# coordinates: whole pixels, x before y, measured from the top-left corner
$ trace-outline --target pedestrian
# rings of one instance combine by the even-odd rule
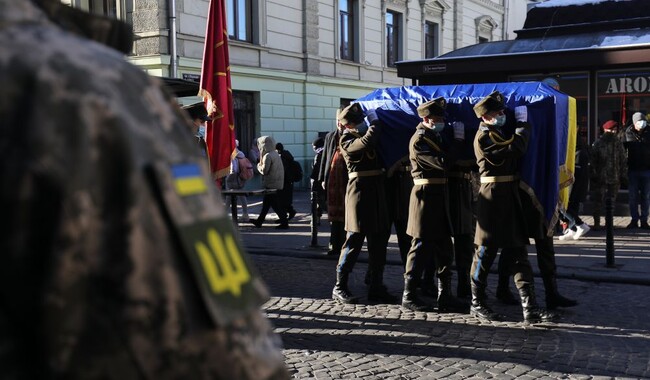
[[[365,239],[367,239],[369,279],[368,300],[395,304],[397,298],[389,293],[383,283],[383,274],[386,261],[386,252],[389,235],[388,216],[386,205],[384,182],[384,172],[376,150],[381,124],[374,111],[368,112],[369,127],[365,124],[363,111],[358,103],[354,103],[341,111],[338,117],[339,123],[346,128],[341,137],[340,148],[348,170],[348,181],[345,202],[345,228],[347,235],[341,251],[337,267],[336,283],[332,293],[333,299],[346,304],[357,302],[357,298],[352,295],[348,288],[348,280],[360,253]]]
[[[235,140],[236,145],[235,156],[231,161],[230,172],[225,181],[226,190],[239,190],[243,189],[246,183],[253,175],[253,167],[251,162],[246,158],[244,154],[239,148],[239,141]],[[248,211],[247,199],[246,195],[238,195],[236,199],[242,208],[242,213],[241,222],[250,222]],[[228,196],[226,198],[226,210],[230,210],[231,208],[232,197]]]
[[[320,168],[322,164],[324,147],[325,141],[323,137],[317,137],[312,143],[312,148],[314,152],[314,158],[311,170],[310,178],[313,201],[316,202],[316,210],[319,222],[323,214],[324,210],[326,210],[326,198],[325,191],[321,183],[318,179]]]
[[[0,283],[2,291],[0,313],[0,379],[86,379],[109,378],[138,379],[288,379],[279,339],[257,305],[264,300],[264,287],[251,267],[229,219],[225,216],[204,156],[196,150],[187,116],[161,86],[161,82],[123,59],[132,49],[132,26],[117,20],[84,12],[55,0],[0,0],[0,183],[0,207],[2,211]],[[189,265],[197,255],[196,247],[212,252],[211,237],[227,239],[229,247],[218,252],[236,259],[237,284],[229,283],[224,293],[228,301],[199,289],[210,282],[202,268],[219,277],[213,268]],[[230,292],[241,291],[238,298]]]
[[[211,120],[203,102],[198,102],[182,107],[187,113],[192,121],[191,128],[190,130],[195,137],[200,150],[207,156],[207,147],[205,139],[206,133],[206,123]]]
[[[489,321],[500,320],[504,317],[496,313],[487,305],[486,298],[487,276],[500,248],[510,248],[501,254],[513,256],[507,261],[511,264],[508,273],[514,273],[516,285],[519,291],[525,322],[552,321],[556,316],[538,307],[535,294],[532,268],[528,260],[526,246],[529,242],[525,216],[520,199],[518,170],[521,158],[526,152],[530,134],[530,125],[527,121],[527,106],[519,106],[515,108],[515,133],[511,138],[507,138],[502,131],[508,120],[505,111],[504,97],[500,92],[495,91],[479,101],[474,107],[475,115],[482,120],[474,140],[474,148],[480,175],[480,186],[477,207],[477,220],[475,238],[476,249],[471,267],[472,295],[470,315]]]
[[[261,227],[270,208],[276,213],[279,219],[279,224],[275,229],[288,229],[289,227],[286,212],[279,197],[279,191],[283,190],[284,182],[284,170],[280,156],[276,150],[276,144],[274,139],[270,136],[262,136],[257,140],[261,158],[257,166],[257,170],[262,174],[262,184],[264,189],[272,191],[264,195],[262,203],[262,208],[258,217],[252,223],[257,229]]]
[[[257,145],[257,140],[256,138],[253,142],[251,147],[249,153],[248,157],[252,164],[256,165],[259,163],[260,159],[260,151]]]
[[[567,225],[559,239],[564,240],[570,239],[577,240],[591,230],[590,226],[581,219],[579,215],[580,211],[580,206],[585,199],[588,192],[589,172],[590,159],[589,148],[583,133],[578,130],[576,138],[576,148],[575,159],[574,180],[570,192],[568,206],[566,210],[560,210],[560,219]]]
[[[417,296],[416,290],[423,271],[431,260],[435,261],[438,284],[437,306],[439,312],[464,310],[466,306],[454,297],[451,292],[453,253],[452,237],[453,232],[449,212],[449,197],[447,191],[446,171],[457,158],[460,152],[458,145],[465,139],[464,123],[456,120],[452,126],[454,130],[454,144],[445,150],[440,132],[446,127],[445,118],[446,101],[444,97],[439,97],[422,104],[417,108],[418,114],[422,119],[409,143],[409,155],[413,185],[410,197],[408,217],[407,234],[412,237],[411,247],[408,253],[404,276],[404,287],[401,306],[407,309],[417,311],[428,311],[431,307]]]
[[[613,120],[609,120],[602,125],[603,133],[592,145],[591,154],[591,167],[593,214],[595,228],[600,228],[600,216],[601,216],[606,197],[610,199],[613,204],[620,188],[621,181],[626,181],[627,170],[626,153],[623,144],[617,135],[618,129],[618,123]]]
[[[623,138],[623,144],[627,151],[628,198],[631,220],[627,226],[628,230],[640,227],[644,229],[650,229],[648,222],[649,209],[650,203],[650,133],[647,128],[647,117],[644,113],[636,112],[632,118],[632,124],[625,131]]]
[[[294,182],[296,178],[296,169],[295,165],[297,164],[291,152],[285,149],[282,143],[278,142],[276,145],[276,150],[280,156],[285,173],[283,187],[279,192],[279,201],[281,202],[284,209],[288,214],[288,220],[294,219],[296,211],[293,205]]]
[[[345,240],[345,197],[348,180],[348,174],[346,164],[340,149],[340,139],[345,128],[338,120],[338,115],[346,107],[341,107],[337,112],[337,126],[335,130],[328,133],[325,137],[325,143],[323,151],[323,158],[319,172],[318,179],[325,191],[327,210],[327,217],[330,224],[330,234],[328,250],[326,254],[330,256],[340,256],[342,246]]]

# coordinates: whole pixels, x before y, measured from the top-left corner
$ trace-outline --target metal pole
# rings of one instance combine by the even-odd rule
[[[615,267],[614,247],[613,226],[613,201],[611,192],[608,185],[606,192],[606,202],[605,206],[606,208],[605,218],[606,230],[606,267],[613,268]]]
[[[178,69],[177,48],[177,39],[176,16],[176,0],[170,0],[168,12],[169,12],[169,31],[170,53],[170,72],[169,76],[172,78],[176,78]]]
[[[312,190],[311,193],[311,240],[310,247],[318,247],[318,242],[317,240],[319,219],[318,210],[318,203],[319,197],[317,191]]]

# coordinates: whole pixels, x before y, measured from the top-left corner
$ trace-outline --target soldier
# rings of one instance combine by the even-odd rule
[[[460,298],[467,298],[471,296],[470,275],[470,270],[474,248],[474,233],[475,221],[473,207],[473,197],[472,178],[471,171],[475,169],[476,163],[476,159],[459,159],[448,169],[447,174],[448,181],[447,183],[449,198],[449,208],[453,231],[455,260],[457,272],[457,296]]]
[[[153,78],[123,59],[133,43],[130,27],[118,21],[88,14],[53,0],[0,0],[0,206],[4,223],[0,233],[0,251],[4,255],[0,273],[2,306],[0,310],[0,378],[33,379],[55,378],[84,379],[104,378],[145,379],[273,379],[288,378],[278,339],[257,306],[265,300],[263,284],[254,275],[212,183],[205,159],[197,150],[189,129],[189,119]],[[230,277],[221,274],[211,266],[217,253],[236,261]]]
[[[403,265],[406,265],[407,257],[411,242],[411,237],[406,233],[408,218],[408,211],[410,195],[413,185],[413,180],[410,174],[411,168],[409,157],[405,156],[394,164],[387,172],[386,185],[386,195],[388,202],[389,220],[389,224],[394,226],[397,239],[400,256]]]
[[[532,270],[527,256],[528,232],[526,228],[526,221],[519,194],[518,161],[526,153],[529,137],[530,125],[527,121],[527,106],[515,107],[516,128],[515,133],[511,138],[506,138],[501,131],[507,120],[503,95],[496,90],[477,103],[474,107],[475,115],[482,120],[474,140],[474,149],[478,164],[481,183],[477,205],[477,221],[475,239],[477,247],[471,267],[472,281],[472,300],[470,314],[484,320],[499,320],[504,318],[490,309],[486,302],[486,289],[489,270],[500,248],[509,248],[508,253],[511,257],[508,262],[512,264],[509,273],[515,273],[515,281],[520,294],[525,322],[549,321],[555,319],[555,315],[539,308],[536,301]]]
[[[626,152],[623,144],[617,136],[618,128],[618,123],[612,119],[603,124],[603,134],[593,143],[591,153],[591,164],[593,195],[593,208],[594,228],[600,228],[600,217],[602,214],[603,204],[606,197],[610,197],[613,203],[620,188],[621,181],[627,181],[627,173]]]
[[[404,290],[402,298],[402,307],[416,311],[425,311],[431,308],[417,297],[416,290],[424,267],[433,259],[436,265],[438,281],[438,310],[442,312],[451,310],[458,311],[466,307],[451,295],[451,267],[453,260],[452,230],[448,202],[446,170],[455,160],[459,151],[454,145],[447,151],[443,150],[440,133],[445,126],[446,101],[442,96],[420,105],[417,110],[422,119],[409,143],[409,155],[414,186],[410,198],[407,234],[412,236],[411,247],[408,254],[404,277]],[[455,141],[460,142],[464,140],[464,125],[460,122],[453,123]]]
[[[388,215],[384,187],[384,173],[375,148],[379,136],[381,124],[373,110],[368,113],[369,129],[365,124],[363,111],[358,103],[354,103],[341,111],[338,116],[339,123],[346,128],[341,137],[340,148],[348,169],[348,181],[345,202],[345,228],[347,236],[339,257],[336,284],[333,290],[333,298],[343,303],[356,303],[357,299],[348,290],[348,278],[359,256],[364,240],[368,240],[369,268],[369,278],[368,301],[395,303],[398,299],[389,293],[383,283],[383,273],[386,260],[386,249],[389,236]]]

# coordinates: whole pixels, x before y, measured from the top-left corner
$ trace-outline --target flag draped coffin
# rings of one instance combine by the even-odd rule
[[[505,134],[510,135],[514,132],[514,108],[525,104],[528,109],[528,121],[531,125],[531,136],[527,152],[522,160],[520,171],[522,186],[528,189],[533,201],[545,219],[548,227],[553,227],[557,217],[556,207],[560,199],[560,189],[572,184],[574,162],[576,121],[575,112],[575,99],[540,82],[444,85],[426,86],[406,86],[376,90],[356,100],[364,111],[376,109],[378,117],[384,124],[379,143],[379,153],[387,169],[401,158],[408,154],[408,143],[420,119],[417,114],[417,106],[429,100],[442,96],[447,99],[446,121],[449,125],[442,131],[443,139],[453,139],[453,132],[449,124],[455,121],[462,121],[466,128],[466,135],[463,154],[463,159],[474,158],[473,140],[480,122],[473,110],[473,106],[484,97],[496,90],[504,94],[507,116],[509,121],[504,128]]]

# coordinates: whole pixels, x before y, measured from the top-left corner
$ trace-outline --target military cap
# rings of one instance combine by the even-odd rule
[[[360,105],[357,103],[353,103],[342,110],[338,113],[337,117],[340,123],[344,125],[353,124],[357,124],[362,122],[365,115],[362,110]]]
[[[502,94],[498,91],[494,91],[489,95],[480,100],[476,105],[474,105],[473,109],[477,117],[480,118],[484,115],[490,112],[500,111],[505,109],[504,98]]]
[[[197,119],[204,121],[209,121],[211,120],[208,115],[207,111],[203,102],[198,102],[193,104],[184,106],[182,108],[187,111],[189,115],[192,120]]]
[[[418,114],[421,118],[433,116],[444,116],[445,108],[446,110],[447,103],[444,97],[439,97],[424,103],[417,107]]]

